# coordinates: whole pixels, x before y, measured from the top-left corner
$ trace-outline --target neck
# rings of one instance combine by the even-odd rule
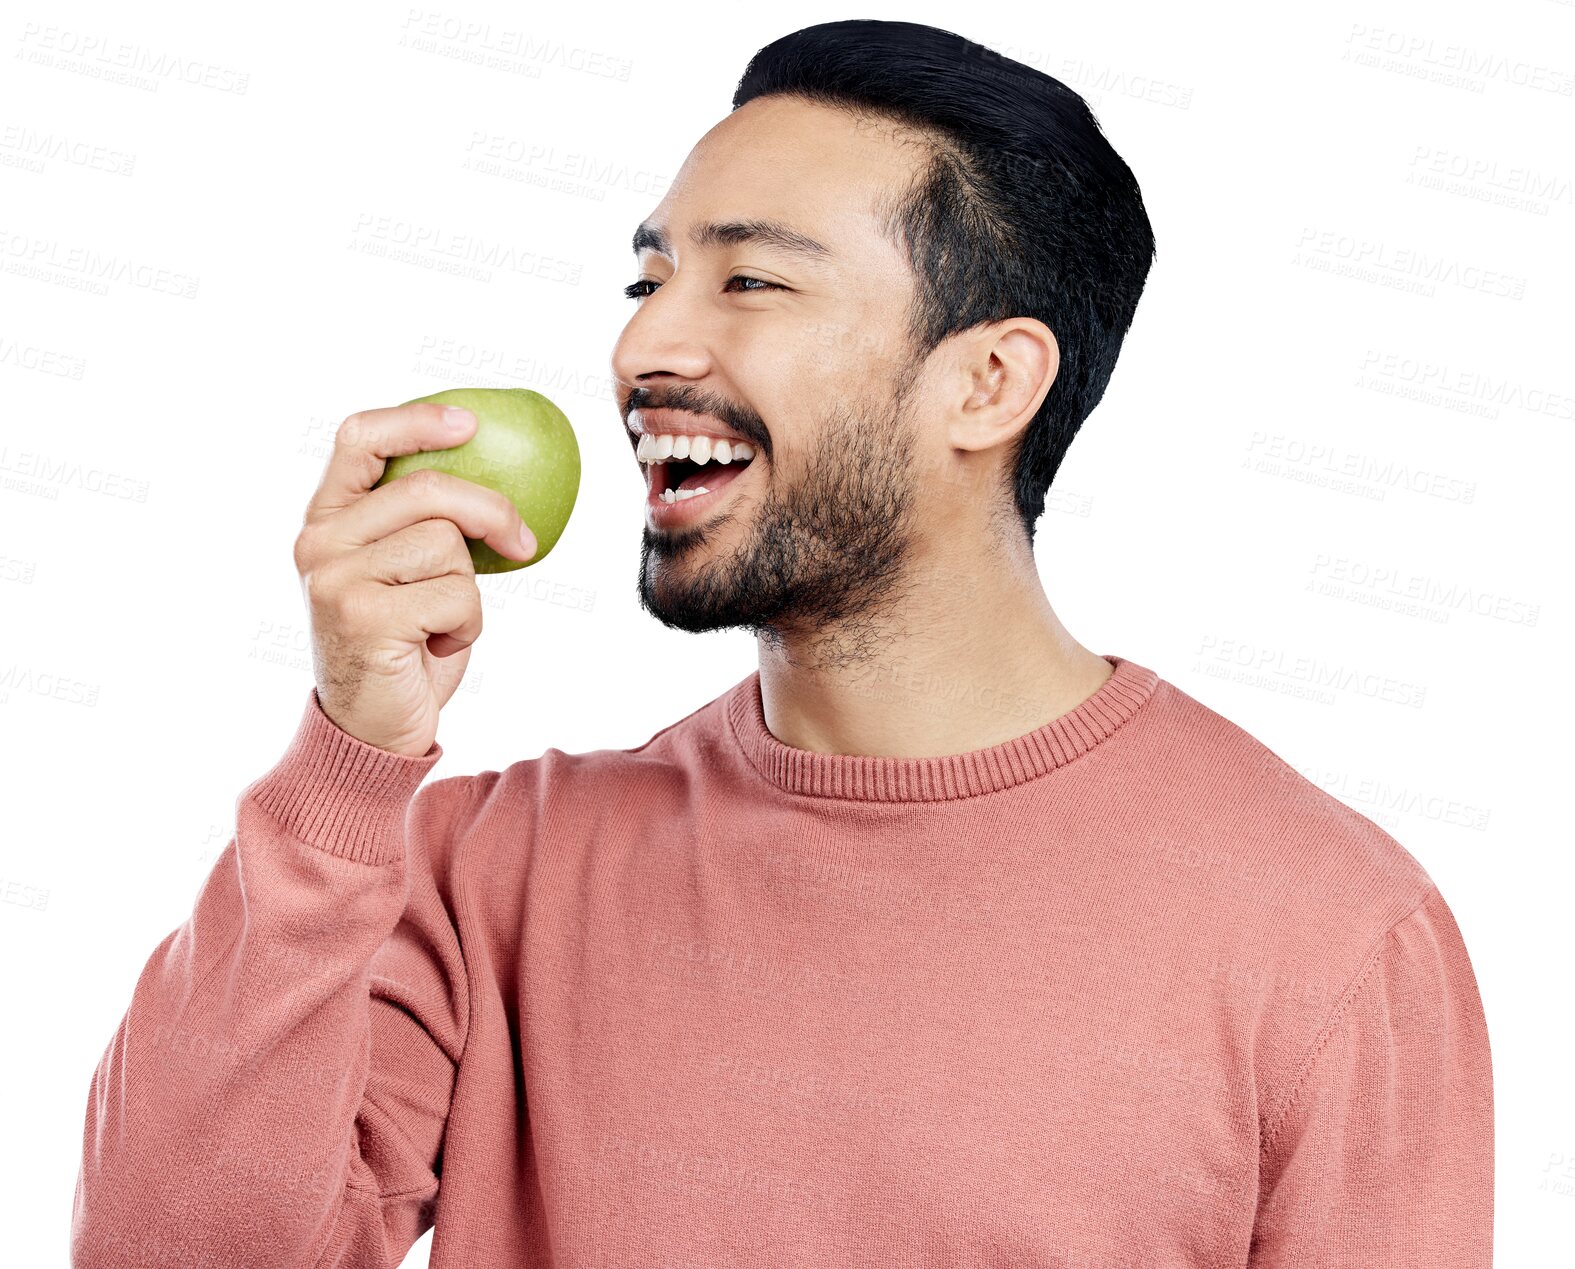
[[[1076,641],[1059,621],[1042,589],[1030,547],[1024,541],[1018,549],[986,560],[936,557],[909,570],[876,612],[864,612],[845,622],[808,631],[783,628],[759,639],[761,705],[767,727],[786,746],[820,753],[896,757],[930,757],[965,753],[1015,739],[1067,713],[1093,694],[1113,672],[1109,662]]]

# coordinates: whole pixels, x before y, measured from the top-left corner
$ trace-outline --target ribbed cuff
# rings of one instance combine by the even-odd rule
[[[242,792],[300,841],[341,857],[371,864],[385,864],[402,858],[405,812],[427,773],[443,755],[442,746],[435,741],[428,753],[418,758],[399,755],[364,742],[340,729],[322,710],[313,686],[297,731],[280,763]]]

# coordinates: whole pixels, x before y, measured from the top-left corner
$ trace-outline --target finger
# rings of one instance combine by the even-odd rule
[[[480,539],[508,558],[525,559],[534,553],[534,535],[529,549],[522,543],[521,530],[524,523],[512,501],[499,492],[454,474],[422,467],[364,495],[321,527],[332,550],[354,550],[427,520],[444,519],[453,523],[465,538]]]
[[[466,649],[471,646],[471,641],[464,641],[451,634],[439,633],[431,636],[427,642],[427,650],[439,658],[446,658]]]
[[[474,565],[460,529],[449,519],[429,519],[410,526],[365,546],[358,551],[357,573],[360,577],[390,585],[399,585],[453,574],[474,576]]]
[[[309,524],[347,507],[371,491],[381,477],[388,457],[455,447],[474,435],[476,424],[473,413],[426,401],[354,413],[342,422],[334,437],[334,447],[321,481],[307,508],[305,522]]]
[[[439,647],[430,647],[435,655],[448,655],[475,642],[482,632],[482,607],[480,593],[473,576],[449,575],[390,588],[386,592],[392,599],[389,633],[400,640],[412,643],[423,643],[435,635],[448,636]]]

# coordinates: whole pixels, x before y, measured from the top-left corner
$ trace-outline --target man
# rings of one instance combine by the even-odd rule
[[[1493,1099],[1486,1028],[1468,955],[1444,898],[1406,850],[1230,723],[1136,662],[1083,648],[1056,619],[1034,568],[1033,527],[1065,448],[1107,384],[1154,251],[1138,187],[1077,96],[1047,77],[932,27],[852,20],[800,30],[755,55],[733,103],[636,234],[635,310],[612,355],[629,442],[648,484],[639,586],[647,610],[679,630],[748,627],[759,637],[760,670],[631,751],[559,752],[417,787],[441,755],[434,728],[481,627],[465,536],[529,558],[529,533],[501,497],[450,477],[371,488],[388,456],[457,442],[436,406],[367,412],[348,420],[296,547],[313,620],[317,682],[287,755],[239,799],[236,833],[186,924],[158,947],[93,1081],[73,1235],[80,1262],[390,1266],[433,1224],[432,1265],[803,1266],[851,1265],[1477,1267],[1491,1263]]]

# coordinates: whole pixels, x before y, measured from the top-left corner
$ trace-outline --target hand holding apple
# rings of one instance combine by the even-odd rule
[[[397,480],[375,489],[390,459],[456,446],[473,437],[479,426],[473,415],[428,402],[358,412],[345,420],[335,435],[333,452],[295,543],[294,556],[309,614],[317,702],[330,722],[362,742],[405,756],[424,757],[434,743],[439,711],[455,693],[482,628],[482,606],[470,545],[481,540],[501,557],[523,561],[537,550],[515,504],[502,493],[446,472],[428,471],[418,480]]]
[[[476,574],[502,573],[526,567],[545,558],[559,539],[571,515],[577,495],[581,469],[579,449],[569,420],[546,396],[529,389],[458,388],[441,391],[405,404],[433,403],[469,409],[477,419],[475,434],[455,447],[391,457],[377,486],[385,485],[414,470],[430,468],[464,478],[501,493],[511,501],[537,540],[538,550],[528,561],[506,558],[479,539],[466,538]]]

